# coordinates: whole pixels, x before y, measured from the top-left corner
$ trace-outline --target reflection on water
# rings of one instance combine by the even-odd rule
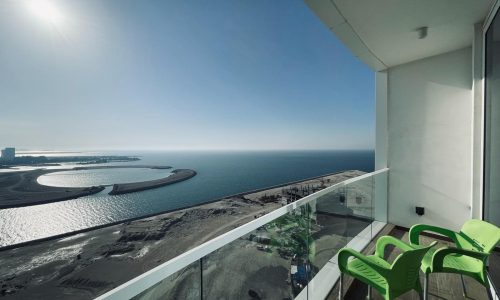
[[[374,159],[374,151],[282,151],[260,152],[193,152],[107,153],[102,155],[142,155],[142,160],[137,162],[127,162],[126,165],[170,165],[176,168],[186,168],[196,170],[198,175],[188,180],[160,188],[122,195],[109,195],[107,190],[94,195],[71,200],[33,206],[0,210],[0,242],[2,246],[45,237],[126,219],[194,205],[233,194],[340,171],[354,169],[369,172],[373,171]]]
[[[127,183],[145,181],[158,179],[166,177],[170,174],[170,170],[162,169],[138,168],[125,168],[123,169],[105,169],[83,170],[64,171],[46,174],[38,178],[38,182],[42,185],[64,187],[86,187],[102,185],[110,185],[120,183]]]
[[[130,211],[130,206],[139,201],[138,193],[128,195],[114,196],[107,195],[106,190],[98,194],[73,200],[52,203],[27,207],[0,210],[0,224],[1,232],[0,245],[5,245],[28,240],[35,238],[39,238],[99,225],[104,223],[116,221],[121,218],[129,218],[134,216]]]

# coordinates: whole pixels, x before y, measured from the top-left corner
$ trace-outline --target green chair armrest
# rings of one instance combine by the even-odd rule
[[[480,260],[484,263],[489,255],[486,253],[479,252],[471,250],[463,249],[452,247],[445,247],[440,249],[436,250],[432,257],[432,264],[433,272],[438,272],[442,269],[444,260],[448,255],[456,254],[468,256]]]
[[[376,246],[376,250],[375,255],[376,255],[381,258],[385,257],[384,256],[385,247],[388,245],[393,245],[404,251],[412,250],[415,249],[411,246],[394,237],[390,236],[381,236],[377,241]]]
[[[410,243],[417,245],[419,245],[419,238],[420,234],[424,231],[429,231],[444,235],[452,239],[454,243],[457,243],[457,240],[456,235],[459,234],[449,229],[423,224],[416,224],[411,227],[409,233],[409,237]]]
[[[390,269],[384,267],[376,263],[371,260],[366,256],[352,249],[348,248],[344,248],[339,251],[338,256],[338,260],[340,271],[344,272],[348,271],[348,261],[349,257],[354,257],[360,260],[372,268],[381,275],[386,278],[389,276]]]

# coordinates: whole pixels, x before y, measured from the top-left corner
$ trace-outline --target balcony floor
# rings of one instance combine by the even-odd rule
[[[464,278],[466,289],[466,296],[463,295],[463,290],[460,275],[456,274],[435,273],[430,275],[429,290],[429,299],[433,300],[437,299],[441,300],[446,299],[475,299],[477,300],[488,299],[487,291],[484,287],[473,279],[466,276]],[[366,299],[367,291],[367,286],[358,280],[352,280],[350,276],[346,276],[346,282],[348,289],[344,299]],[[494,281],[498,281],[500,265],[500,253],[494,252],[490,259],[490,274]],[[388,234],[404,241],[408,241],[408,232],[393,227]],[[400,253],[400,251],[391,246],[386,251],[386,257],[391,263]],[[416,300],[420,299],[418,293],[412,291],[398,298],[398,299],[411,300]],[[432,241],[437,240],[439,244],[446,245],[452,244],[443,240],[422,236],[421,241],[426,244]],[[338,285],[337,283],[327,299],[329,300],[338,299]],[[362,252],[367,253],[373,253],[375,240]],[[372,290],[372,299],[383,299],[377,291]],[[423,275],[421,272],[421,281],[423,284]]]

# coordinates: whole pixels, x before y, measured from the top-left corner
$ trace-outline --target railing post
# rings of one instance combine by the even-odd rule
[[[341,271],[339,281],[339,300],[343,300],[344,288],[344,284],[343,279],[344,275]]]
[[[203,258],[201,258],[199,259],[200,275],[200,300],[203,300]]]

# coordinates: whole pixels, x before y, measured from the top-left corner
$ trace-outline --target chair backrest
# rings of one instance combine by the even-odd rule
[[[410,290],[414,288],[417,280],[419,280],[419,273],[422,260],[427,251],[434,246],[438,242],[434,242],[427,246],[411,246],[415,249],[406,251],[399,255],[394,261],[392,265],[391,279],[392,279],[390,284],[392,289],[403,292]]]
[[[491,253],[492,249],[500,242],[500,228],[494,225],[484,221],[480,220],[473,219],[466,222],[463,226],[460,232],[460,236],[470,244],[468,248],[465,242],[460,243],[462,247],[468,249],[486,253]]]

